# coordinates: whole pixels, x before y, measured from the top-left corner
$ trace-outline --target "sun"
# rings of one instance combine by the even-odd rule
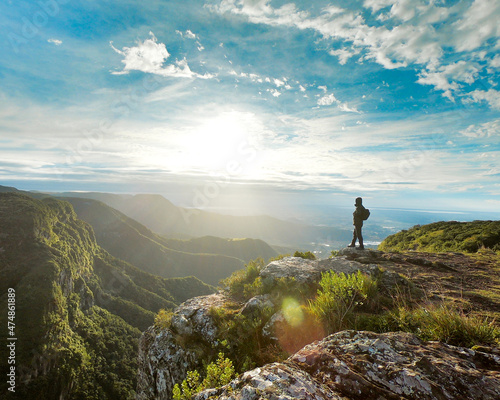
[[[241,156],[241,150],[248,142],[250,133],[248,124],[246,124],[247,120],[244,115],[238,112],[225,112],[207,119],[201,122],[198,126],[185,136],[185,153],[187,163],[194,168],[199,168],[209,171],[217,171],[226,168],[227,164],[238,160]]]

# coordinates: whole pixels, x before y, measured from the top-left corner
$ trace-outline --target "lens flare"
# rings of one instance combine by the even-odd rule
[[[294,327],[298,326],[303,323],[304,318],[304,314],[302,310],[298,301],[290,297],[288,297],[283,300],[282,307],[282,312],[284,317],[288,324]]]

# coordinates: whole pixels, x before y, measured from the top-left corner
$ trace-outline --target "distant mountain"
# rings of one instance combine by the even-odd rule
[[[266,216],[235,216],[219,214],[196,209],[189,209],[176,206],[161,195],[145,194],[132,196],[120,195],[112,195],[104,193],[71,193],[71,197],[84,197],[99,200],[122,212],[157,233],[176,238],[183,237],[188,238],[192,237],[211,236],[226,238],[251,238],[260,239],[273,245],[288,246],[302,246],[312,242],[337,241],[348,242],[351,238],[351,231],[328,226],[315,226],[289,222]]]
[[[7,186],[1,186],[0,184],[0,193],[9,192],[22,192],[16,188]]]
[[[141,331],[153,323],[155,314],[161,308],[168,309],[195,295],[212,293],[213,289],[195,278],[164,279],[150,274],[112,256],[97,244],[92,228],[77,217],[70,203],[50,198],[39,200],[14,192],[0,193],[0,309],[7,310],[13,299],[14,308],[10,315],[5,312],[0,313],[0,326],[7,332],[8,322],[12,322],[11,337],[18,339],[8,343],[15,343],[16,391],[7,398],[16,399],[133,399],[135,395],[137,360],[137,342]],[[6,361],[13,351],[4,344],[0,349],[0,359]],[[5,378],[9,370],[8,362],[1,362],[0,372]],[[0,393],[7,393],[6,379],[2,379]]]
[[[90,199],[70,198],[64,198],[72,204],[78,216],[92,226],[95,232],[98,243],[113,255],[131,263],[146,271],[165,277],[195,276],[205,282],[215,285],[222,279],[227,277],[244,266],[244,263],[256,258],[262,257],[267,260],[277,254],[271,247],[261,240],[248,239],[232,240],[210,237],[188,240],[181,240],[165,239],[124,214],[110,207],[102,202]]]
[[[404,230],[388,237],[380,244],[379,249],[386,251],[402,251],[409,250],[439,252],[466,252],[473,253],[482,248],[491,249],[496,251],[500,251],[500,221],[480,221],[464,222],[450,221],[444,222],[442,221],[421,226],[417,225],[408,230]]]
[[[256,239],[227,239],[211,236],[205,236],[203,237],[186,240],[170,239],[163,239],[163,243],[169,248],[184,252],[204,254],[209,253],[221,254],[238,258],[246,262],[261,257],[266,261],[273,257],[278,256],[278,252],[262,240]]]

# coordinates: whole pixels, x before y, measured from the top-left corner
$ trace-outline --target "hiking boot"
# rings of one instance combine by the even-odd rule
[[[346,247],[351,248],[355,247],[355,244],[351,244]]]
[[[360,246],[356,249],[360,250],[364,250],[364,246]]]

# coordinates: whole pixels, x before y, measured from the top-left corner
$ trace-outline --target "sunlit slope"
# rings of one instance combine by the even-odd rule
[[[16,375],[17,379],[16,398],[22,399],[41,398],[130,399],[134,397],[137,362],[137,340],[141,331],[153,323],[155,313],[162,308],[172,308],[188,297],[211,292],[211,288],[194,278],[170,280],[154,276],[112,256],[97,244],[91,227],[76,216],[71,204],[51,198],[39,200],[18,193],[0,193],[0,309],[7,310],[7,293],[10,288],[15,294]],[[0,325],[7,328],[7,312],[0,314]],[[0,358],[7,361],[6,346],[0,346]],[[0,363],[0,373],[7,374],[7,363]],[[8,393],[3,380],[0,393]]]
[[[259,257],[269,258],[277,254],[264,242],[251,240],[235,241],[216,238],[210,238],[185,241],[167,240],[124,214],[99,201],[88,199],[68,198],[80,218],[91,224],[94,229],[98,243],[112,254],[137,266],[149,272],[165,277],[195,276],[207,283],[215,284],[235,271],[243,267],[245,261]]]
[[[482,248],[486,248],[498,251],[500,250],[500,221],[482,221],[462,222],[451,221],[447,222],[437,222],[421,226],[417,225],[408,230],[404,230],[388,237],[380,244],[379,249],[386,251],[397,251],[414,250],[419,251],[442,252],[455,251],[472,253],[477,251]]]

